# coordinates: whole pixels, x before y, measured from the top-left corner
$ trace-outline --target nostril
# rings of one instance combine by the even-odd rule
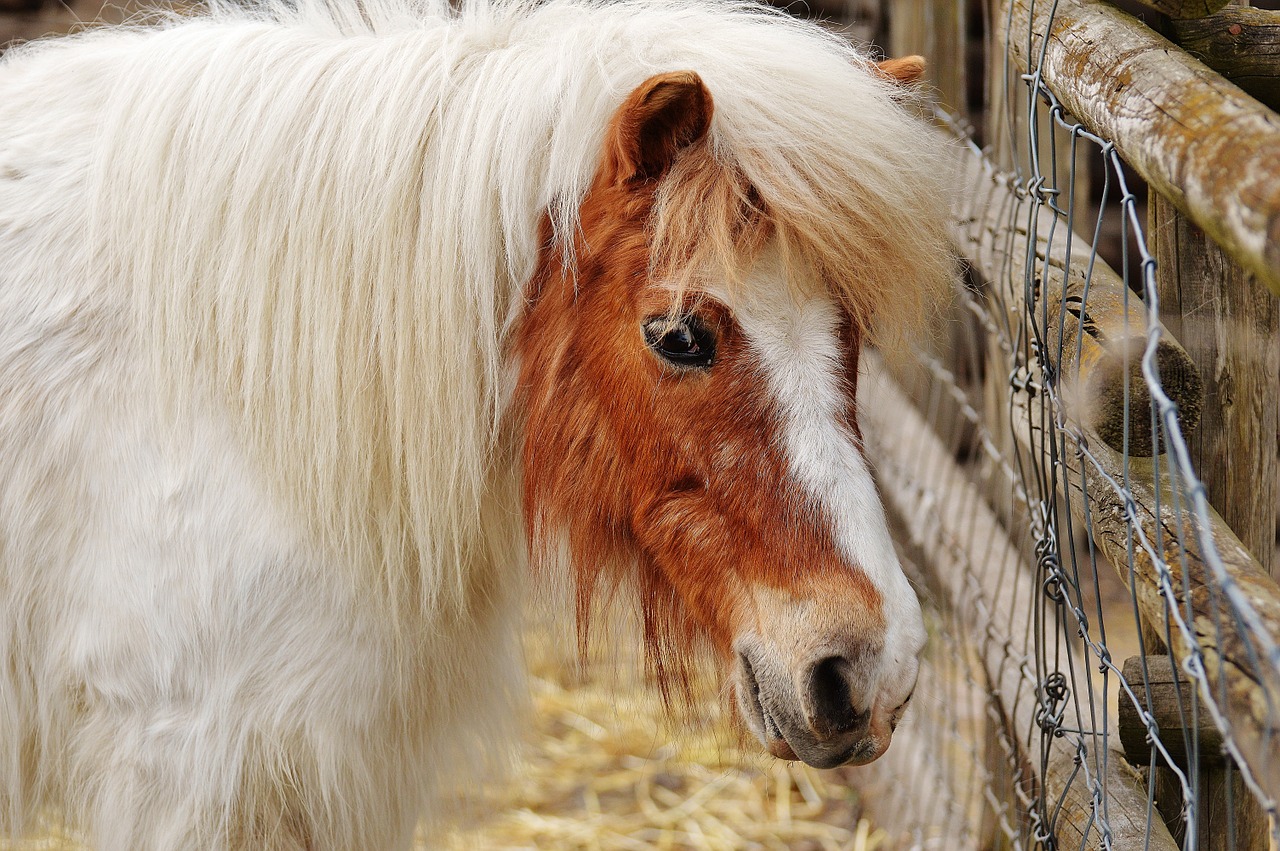
[[[851,662],[844,657],[832,656],[819,660],[810,670],[805,696],[806,712],[810,726],[822,739],[868,725],[870,718],[870,709],[859,712],[854,706],[852,685],[853,671]]]

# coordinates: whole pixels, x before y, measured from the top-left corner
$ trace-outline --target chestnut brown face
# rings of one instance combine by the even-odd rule
[[[568,270],[560,246],[548,246],[527,294],[530,305],[515,338],[525,419],[525,513],[535,547],[566,536],[582,592],[588,597],[602,573],[613,570],[638,580],[651,652],[661,662],[706,639],[720,654],[743,720],[773,755],[821,766],[870,761],[882,753],[914,684],[925,631],[916,599],[898,566],[876,491],[859,446],[854,403],[858,340],[849,317],[816,280],[797,282],[766,235],[756,237],[748,273],[732,287],[714,284],[676,294],[661,273],[653,274],[649,226],[656,188],[675,158],[703,156],[711,100],[695,74],[656,77],[637,89],[616,117],[604,163],[581,211],[582,229]]]

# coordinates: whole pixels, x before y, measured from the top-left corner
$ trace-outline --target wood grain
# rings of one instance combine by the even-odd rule
[[[1272,109],[1280,109],[1280,12],[1243,6],[1229,6],[1208,17],[1172,21],[1176,42],[1193,56],[1231,81]]]
[[[1152,437],[1151,400],[1141,371],[1146,344],[1147,324],[1142,302],[1128,291],[1122,279],[1100,259],[1090,255],[1091,241],[1069,233],[1053,212],[1017,190],[1006,176],[993,172],[977,154],[966,151],[961,166],[963,192],[952,224],[958,248],[985,280],[1015,329],[1032,310],[1046,337],[1040,342],[1069,413],[1113,447],[1136,456],[1148,456],[1163,449]],[[1156,359],[1164,392],[1178,405],[1183,432],[1194,432],[1202,409],[1202,387],[1197,366],[1172,334],[1164,329],[1157,347]],[[1030,289],[1025,279],[1024,265],[1029,257],[1037,263]],[[1007,366],[993,374],[1006,374]]]
[[[1204,403],[1200,429],[1187,436],[1192,463],[1204,485],[1209,501],[1266,571],[1275,576],[1275,522],[1280,502],[1277,486],[1280,468],[1274,445],[1280,399],[1280,302],[1259,287],[1199,229],[1164,199],[1156,197],[1150,200],[1148,238],[1157,261],[1156,277],[1165,323],[1200,367],[1204,386]]]

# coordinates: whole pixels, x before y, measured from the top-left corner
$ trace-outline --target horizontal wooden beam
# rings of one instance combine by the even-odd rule
[[[1121,156],[1158,192],[1166,197],[1218,242],[1239,263],[1280,296],[1280,116],[1149,28],[1100,0],[1007,0],[995,19],[1008,22],[1007,50],[1022,73],[1040,73],[1044,83],[1087,129],[1113,142]]]
[[[1042,629],[1050,646],[1064,636],[1033,572],[976,488],[872,352],[863,357],[867,378],[860,385],[869,402],[858,413],[888,506],[927,561],[930,581],[958,621],[966,627],[966,639],[981,663],[993,697],[1012,715],[1005,720],[1015,740],[1037,739],[1043,715],[1028,674],[1037,668],[1028,642]],[[1081,719],[1074,711],[1080,698],[1070,694],[1057,708],[1059,725],[1084,737],[1086,752],[1078,755],[1068,739],[1050,737],[1046,753],[1030,753],[1030,765],[1043,766],[1043,792],[1053,811],[1039,814],[1052,821],[1059,848],[1133,848],[1173,851],[1177,846],[1158,817],[1150,820],[1144,781],[1117,753],[1104,749],[1104,730],[1089,731],[1090,719]],[[1090,780],[1097,784],[1103,799],[1097,803]],[[1098,819],[1106,813],[1106,836]],[[1087,771],[1081,771],[1080,758],[1087,762]]]
[[[1234,83],[1272,109],[1280,108],[1280,11],[1243,6],[1229,6],[1209,17],[1172,21],[1176,42],[1193,56]]]
[[[1153,760],[1148,728],[1138,708],[1150,715],[1157,725],[1160,742],[1175,765],[1185,770],[1190,768],[1187,740],[1193,737],[1198,746],[1196,760],[1199,770],[1228,764],[1222,749],[1224,738],[1203,705],[1193,712],[1192,699],[1197,690],[1186,674],[1178,672],[1168,655],[1147,656],[1145,668],[1142,657],[1131,657],[1123,662],[1122,675],[1137,698],[1136,704],[1123,689],[1119,695],[1118,728],[1126,759],[1137,767],[1149,766]],[[1164,764],[1161,756],[1157,751],[1157,764]]]
[[[1055,374],[1053,378],[1071,405],[1070,413],[1112,447],[1135,456],[1148,456],[1161,449],[1152,439],[1150,396],[1141,374],[1141,362],[1146,343],[1146,319],[1142,302],[1128,291],[1122,278],[1090,251],[1091,241],[1071,233],[1051,209],[1016,189],[1007,177],[994,172],[978,154],[967,150],[961,156],[962,189],[951,229],[960,253],[993,289],[1015,327],[1028,321],[1031,310],[1046,334],[1041,343]],[[1156,354],[1164,391],[1177,404],[1183,429],[1188,432],[1196,428],[1204,389],[1195,364],[1168,331],[1163,329]],[[1023,267],[1030,257],[1036,264],[1029,293]]]

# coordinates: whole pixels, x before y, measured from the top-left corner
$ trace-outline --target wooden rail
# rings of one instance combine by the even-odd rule
[[[996,19],[1008,22],[1007,45],[1010,55],[1022,73],[1036,73],[1070,112],[1096,134],[1113,141],[1122,157],[1158,192],[1169,199],[1275,293],[1280,294],[1280,116],[1158,34],[1100,0],[1009,0]]]
[[[1098,460],[1076,457],[1074,441],[1059,434],[1053,461],[1079,522],[1087,509],[1102,551],[1126,578],[1133,566],[1147,653],[1160,653],[1171,606],[1190,619],[1192,648],[1176,629],[1169,677],[1154,671],[1156,689],[1183,669],[1203,645],[1209,688],[1227,717],[1213,720],[1201,700],[1199,723],[1223,724],[1256,784],[1249,786],[1213,751],[1218,745],[1207,726],[1196,757],[1190,801],[1172,769],[1159,768],[1146,780],[1170,829],[1207,851],[1278,848],[1257,802],[1273,808],[1279,789],[1280,733],[1273,715],[1280,710],[1275,669],[1244,642],[1274,637],[1277,592],[1259,568],[1280,572],[1276,430],[1280,333],[1278,326],[1280,279],[1280,120],[1272,110],[1280,107],[1280,13],[1226,6],[1226,0],[1137,0],[1168,15],[1167,30],[1185,53],[1139,22],[1096,0],[1005,0],[985,9],[993,52],[967,72],[986,76],[986,111],[963,75],[950,86],[935,78],[943,103],[960,108],[986,146],[984,159],[1019,174],[1071,175],[1056,205],[1073,204],[1077,220],[1093,224],[1087,171],[1077,150],[1044,108],[1029,114],[1030,97],[1019,76],[1044,83],[1084,129],[1107,140],[1152,186],[1146,244],[1154,257],[1164,336],[1157,358],[1163,384],[1178,405],[1190,455],[1210,503],[1221,512],[1201,531],[1171,508],[1166,472],[1160,514],[1152,501],[1162,461],[1130,463],[1133,480],[1124,482],[1124,457],[1161,451],[1150,439],[1146,386],[1133,369],[1145,307],[1125,300],[1125,288],[1109,269],[1094,269],[1084,317],[1060,310],[1082,296],[1079,272],[1091,246],[1076,239],[1072,251],[1062,250],[1062,224],[1031,204],[1023,189],[971,170],[957,240],[988,295],[987,348],[955,352],[945,363],[983,362],[966,393],[980,402],[998,450],[1007,457],[1049,452],[1040,439],[1062,421],[1030,422],[1045,409],[1027,401],[1039,381],[1054,380],[1070,428]],[[977,0],[908,0],[913,14],[890,19],[897,53],[923,53],[938,37],[927,24],[963,15]],[[1213,539],[1226,564],[1230,586],[1249,599],[1265,622],[1238,625],[1196,543]],[[1046,374],[1010,372],[1007,345],[1020,346],[1029,336],[1048,360]],[[1112,364],[1098,371],[1098,350],[1086,337],[1078,357],[1070,345],[1083,325],[1110,337],[1120,327],[1123,346],[1099,347]],[[1162,744],[1181,744],[1180,724],[1163,715]],[[1156,592],[1164,563],[1172,567],[1172,601]],[[1144,727],[1129,742],[1137,759],[1150,760]],[[1130,485],[1138,498],[1136,525],[1126,523]],[[1115,387],[1129,387],[1131,417],[1116,401]],[[1133,541],[1145,535],[1160,555],[1155,561]],[[1176,543],[1180,533],[1192,546],[1184,561]],[[1001,513],[1006,494],[984,494]],[[1013,530],[1024,518],[1000,514]],[[968,99],[947,96],[953,89],[971,92]],[[1110,374],[1109,392],[1096,381]]]
[[[1180,666],[1202,663],[1209,688],[1200,687],[1201,697],[1218,707],[1253,779],[1272,807],[1280,800],[1280,672],[1251,635],[1252,627],[1239,625],[1207,560],[1202,541],[1212,540],[1231,584],[1241,593],[1263,624],[1280,624],[1280,590],[1212,508],[1207,529],[1198,529],[1183,495],[1173,492],[1167,471],[1157,484],[1152,460],[1131,458],[1127,466],[1120,454],[1084,436],[1091,461],[1077,455],[1069,439],[1060,454],[1067,473],[1059,479],[1077,522],[1092,524],[1094,542],[1127,583],[1131,567],[1136,584],[1136,600],[1145,621],[1165,625],[1171,608],[1186,616],[1191,640],[1182,640],[1176,627],[1171,654]],[[1037,422],[1027,407],[1014,404],[1014,431],[1025,451],[1035,452],[1042,433],[1057,426],[1050,422]],[[1155,558],[1134,540],[1140,536],[1155,549]],[[1167,574],[1172,601],[1164,596],[1162,570]],[[1114,482],[1125,482],[1129,495],[1116,492]],[[1136,512],[1132,528],[1127,520],[1130,507]]]
[[[1223,736],[1207,712],[1192,705],[1192,689],[1185,675],[1174,668],[1170,657],[1162,655],[1149,655],[1144,657],[1132,657],[1125,660],[1122,672],[1138,700],[1134,702],[1127,692],[1122,692],[1119,701],[1118,730],[1127,759],[1134,765],[1148,765],[1151,761],[1151,745],[1146,724],[1140,715],[1139,708],[1152,716],[1161,732],[1161,741],[1174,763],[1184,770],[1189,770],[1193,760],[1188,744],[1190,738],[1197,747],[1194,757],[1200,768],[1219,767],[1227,763],[1222,749]],[[1193,717],[1197,722],[1192,735],[1184,736],[1183,732]]]

